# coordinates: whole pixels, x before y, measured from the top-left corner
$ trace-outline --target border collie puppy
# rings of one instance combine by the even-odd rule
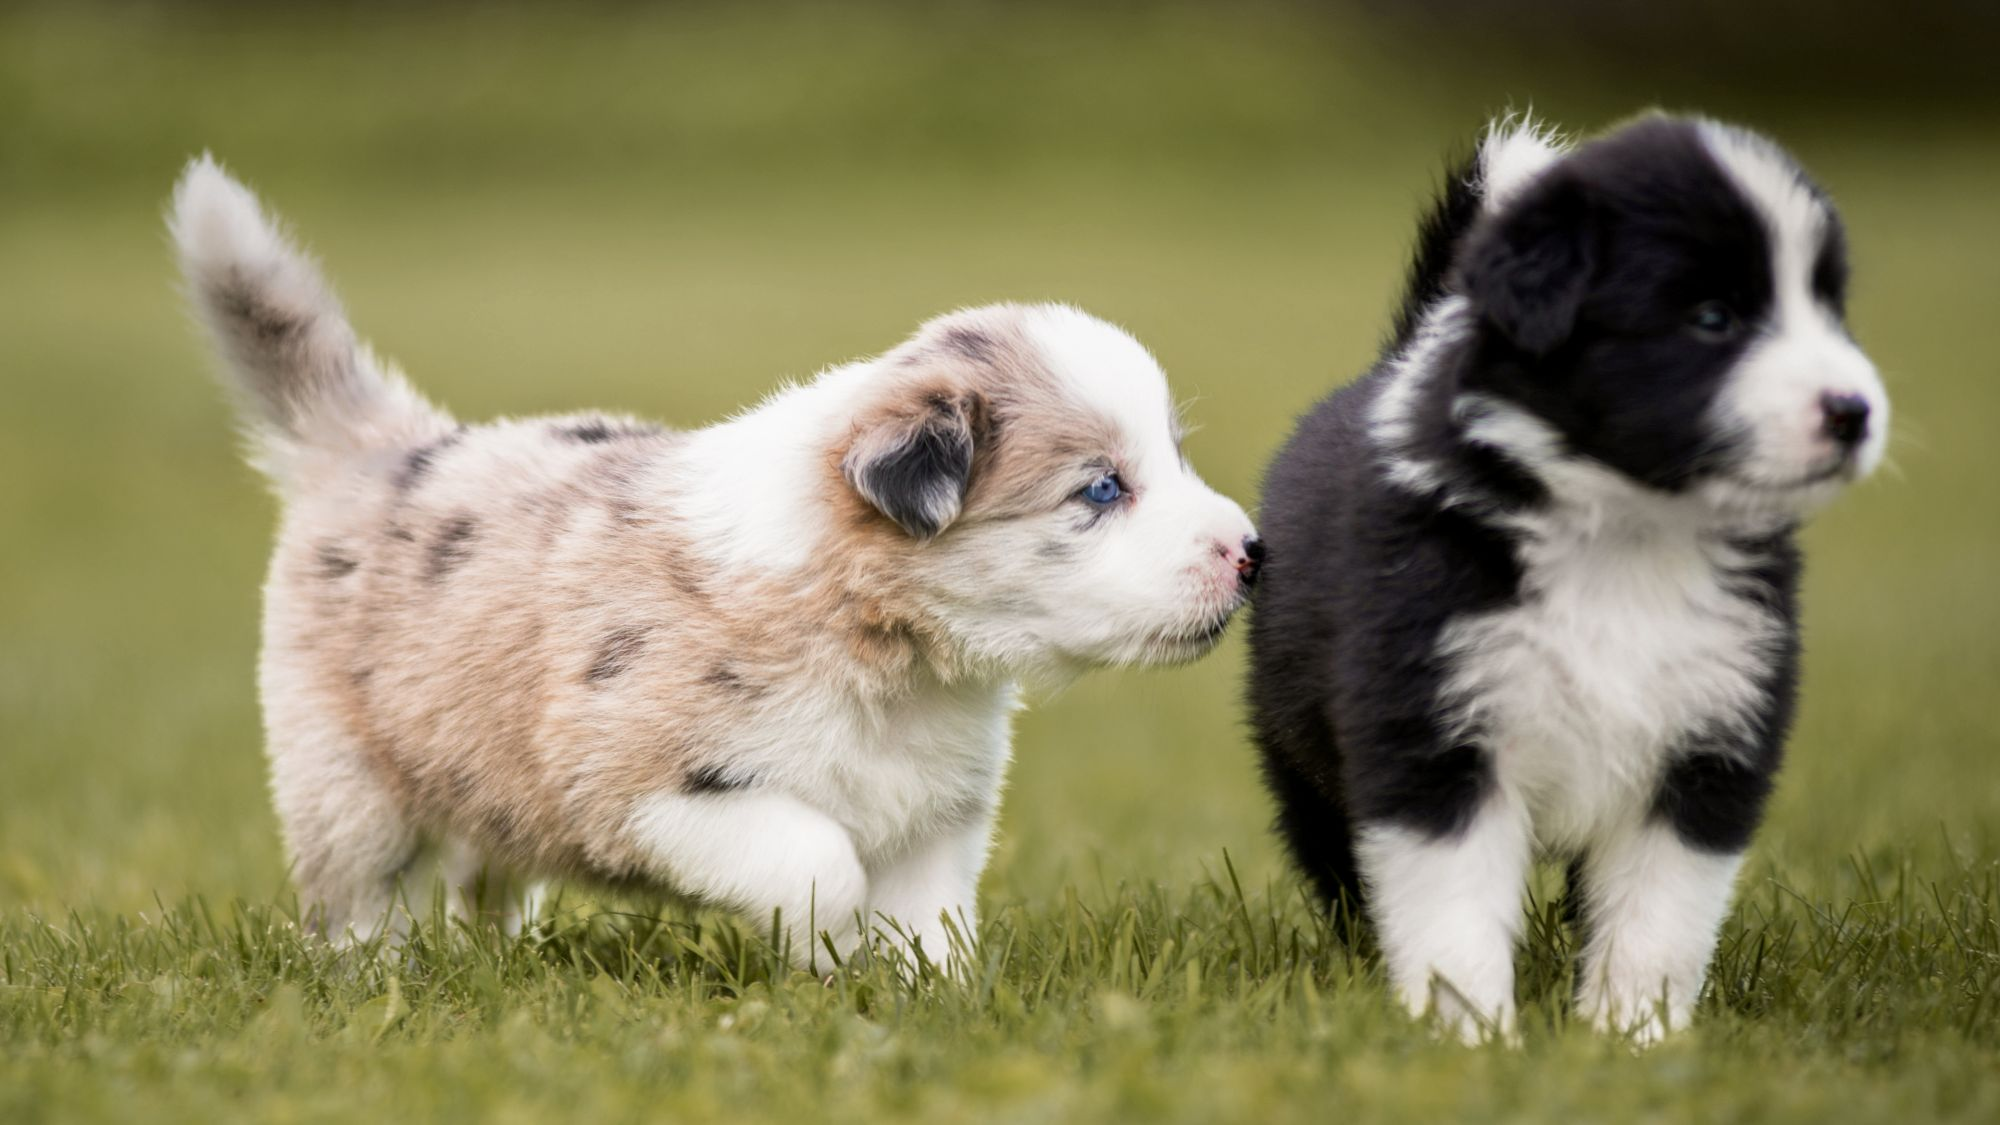
[[[335,937],[369,933],[392,916],[396,882],[424,843],[442,844],[458,908],[520,913],[518,878],[566,877],[659,890],[783,924],[791,955],[804,966],[821,938],[842,955],[881,935],[948,959],[947,917],[969,935],[1008,756],[1017,683],[1058,681],[1092,665],[1189,661],[1209,651],[1246,595],[1260,552],[1245,512],[1204,484],[1183,456],[1174,403],[1156,361],[1126,333],[1066,306],[994,306],[944,315],[883,356],[836,367],[712,428],[684,433],[600,414],[459,425],[360,345],[318,270],[267,220],[254,197],[204,156],[185,170],[169,220],[190,295],[240,395],[255,456],[284,502],[267,588],[260,678],[274,798],[309,917]]]
[[[1270,551],[1252,627],[1250,701],[1282,835],[1323,896],[1366,905],[1400,999],[1471,1034],[1510,1028],[1522,889],[1537,851],[1568,860],[1585,935],[1578,1005],[1597,1026],[1650,1040],[1687,1022],[1791,725],[1798,673],[1798,523],[1881,459],[1888,411],[1882,384],[1842,321],[1847,274],[1842,227],[1826,195],[1771,141],[1709,120],[1653,115],[1573,149],[1525,121],[1496,123],[1424,222],[1402,309],[1379,364],[1307,414],[1268,472],[1261,517]]]

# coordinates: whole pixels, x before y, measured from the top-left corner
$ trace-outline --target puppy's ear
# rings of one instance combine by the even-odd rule
[[[984,406],[976,394],[936,391],[917,396],[911,404],[863,427],[842,460],[842,472],[850,484],[870,504],[918,540],[929,540],[958,518],[971,478],[978,435],[983,428]]]
[[[1586,189],[1580,181],[1559,169],[1551,171],[1477,231],[1467,246],[1460,267],[1463,289],[1484,317],[1521,350],[1538,357],[1548,354],[1570,336],[1596,264],[1596,222]]]

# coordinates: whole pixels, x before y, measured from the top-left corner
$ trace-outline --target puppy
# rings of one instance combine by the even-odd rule
[[[1155,360],[1126,333],[1068,307],[1002,305],[943,315],[882,357],[834,368],[718,426],[684,433],[602,414],[459,425],[360,345],[324,280],[263,214],[254,196],[205,157],[189,165],[175,191],[169,223],[188,289],[242,403],[256,463],[275,483],[284,512],[266,587],[261,677],[272,785],[303,903],[333,936],[367,935],[391,917],[396,883],[424,843],[442,844],[459,908],[519,911],[515,880],[555,876],[669,892],[782,926],[793,959],[807,965],[819,938],[843,955],[877,928],[940,962],[950,955],[945,919],[971,933],[1021,682],[1060,680],[1093,665],[1190,661],[1212,648],[1255,577],[1260,549],[1243,510],[1202,483],[1182,453],[1174,403]]]
[[[1713,121],[1652,115],[1575,149],[1524,122],[1496,124],[1426,218],[1394,335],[1374,370],[1308,412],[1268,472],[1261,516],[1271,552],[1252,625],[1251,708],[1282,835],[1323,896],[1366,905],[1394,987],[1413,1012],[1433,1007],[1470,1034],[1510,1027],[1522,888],[1537,849],[1568,860],[1585,930],[1578,1006],[1596,1025],[1651,1039],[1687,1022],[1792,722],[1798,670],[1798,524],[1882,457],[1889,408],[1876,372],[1843,325],[1847,268],[1841,224],[1826,196],[1769,140]]]

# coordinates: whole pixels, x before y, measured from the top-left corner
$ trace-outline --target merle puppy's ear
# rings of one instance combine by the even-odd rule
[[[1587,191],[1578,179],[1558,169],[1551,171],[1477,231],[1467,246],[1460,267],[1463,288],[1481,314],[1517,347],[1534,356],[1547,355],[1570,336],[1595,266],[1595,222]]]
[[[918,540],[930,540],[953,522],[960,513],[972,474],[977,436],[982,427],[983,405],[976,394],[935,391],[916,396],[912,402],[861,428],[842,461],[842,472],[853,488],[875,508]]]

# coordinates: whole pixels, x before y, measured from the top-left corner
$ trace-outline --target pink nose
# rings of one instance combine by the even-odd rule
[[[1218,542],[1217,551],[1238,573],[1241,584],[1246,587],[1253,586],[1265,555],[1265,548],[1257,535],[1245,536],[1237,545]]]

